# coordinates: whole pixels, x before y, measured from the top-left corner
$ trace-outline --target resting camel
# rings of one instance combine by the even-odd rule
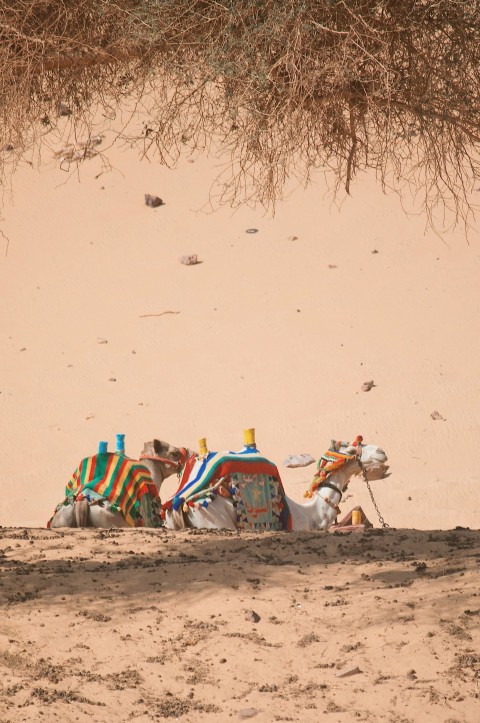
[[[291,516],[292,531],[311,530],[327,530],[334,523],[339,510],[338,506],[352,476],[362,474],[368,480],[383,478],[388,470],[386,453],[380,447],[371,444],[341,447],[337,451],[346,457],[344,463],[323,477],[316,477],[307,494],[310,499],[304,503],[300,504],[286,497]],[[216,529],[237,529],[237,516],[233,499],[217,494],[207,507],[197,506],[176,510],[165,510],[165,525],[171,529],[181,529],[185,527]]]
[[[75,497],[67,497],[64,503],[58,507],[50,523],[50,528],[71,527],[85,527],[106,528],[125,527],[129,526],[122,512],[117,509],[113,509],[108,499],[102,498],[98,499],[93,503],[84,498],[77,502]],[[189,452],[184,448],[179,448],[162,441],[155,439],[145,443],[139,461],[148,469],[159,494],[162,483],[165,479],[179,470]]]

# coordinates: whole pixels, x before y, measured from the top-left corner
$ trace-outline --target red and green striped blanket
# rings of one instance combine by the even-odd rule
[[[147,494],[159,503],[158,491],[147,468],[139,462],[114,453],[101,453],[83,459],[73,474],[65,489],[66,498],[89,499],[89,493],[93,492],[109,501],[112,506],[122,512],[128,524],[133,527],[140,526],[144,524],[140,514],[140,507],[143,496]]]

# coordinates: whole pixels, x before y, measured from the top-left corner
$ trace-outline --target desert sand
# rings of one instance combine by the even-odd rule
[[[352,196],[335,205],[321,176],[307,189],[293,188],[272,214],[246,206],[211,211],[208,191],[222,163],[203,156],[182,160],[175,171],[139,158],[135,150],[114,146],[107,151],[112,170],[104,173],[100,156],[87,160],[80,169],[61,170],[53,140],[39,172],[24,162],[4,194],[0,264],[2,299],[0,318],[0,603],[0,720],[37,721],[52,714],[61,720],[145,720],[176,716],[186,720],[226,720],[251,713],[255,720],[334,721],[478,721],[478,628],[480,475],[476,459],[480,426],[480,296],[480,237],[474,225],[467,239],[461,226],[440,236],[425,230],[425,217],[405,214],[397,196],[384,195],[370,176],[359,177]],[[112,450],[116,431],[126,433],[127,453],[134,458],[152,437],[195,449],[202,436],[213,450],[240,449],[247,427],[256,427],[258,448],[278,465],[288,494],[299,501],[313,474],[312,468],[288,469],[282,463],[289,454],[308,453],[317,459],[333,439],[353,439],[357,434],[386,449],[391,475],[371,484],[378,507],[391,529],[383,532],[363,481],[354,479],[342,504],[342,513],[360,504],[377,529],[347,536],[318,534],[213,535],[133,530],[125,532],[49,531],[43,529],[76,465],[107,439]],[[144,205],[144,193],[161,196],[165,204],[154,209]],[[178,258],[197,253],[200,264],[185,267]],[[177,481],[170,477],[162,492],[172,493]],[[260,617],[258,624],[245,617],[253,609]],[[360,387],[371,379],[375,385],[366,393]],[[343,679],[338,673],[359,669]]]
[[[269,721],[390,721],[474,722],[478,720],[480,655],[478,563],[480,559],[480,536],[472,531],[431,532],[375,529],[360,534],[278,533],[252,534],[149,531],[17,530],[0,530],[0,599],[2,607],[0,626],[0,719],[6,723],[47,720],[144,721],[177,718],[185,722],[242,720]]]

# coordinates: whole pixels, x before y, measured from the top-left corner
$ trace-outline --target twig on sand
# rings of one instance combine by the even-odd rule
[[[166,314],[177,314],[181,313],[178,311],[174,311],[168,310],[160,313],[156,313],[146,314],[139,315],[139,318],[153,317],[157,317],[162,316]]]

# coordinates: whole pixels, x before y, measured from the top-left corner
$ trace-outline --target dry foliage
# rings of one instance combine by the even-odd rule
[[[221,201],[234,203],[249,199],[269,206],[281,195],[287,178],[294,176],[307,184],[313,170],[332,170],[334,179],[349,191],[357,170],[373,168],[383,184],[401,191],[410,183],[430,217],[436,207],[453,209],[457,218],[466,219],[471,208],[472,185],[479,177],[478,149],[480,138],[480,9],[477,1],[447,0],[85,0],[0,0],[0,148],[12,148],[0,154],[2,160],[19,158],[23,150],[34,147],[57,125],[61,103],[70,108],[73,132],[83,124],[90,128],[99,107],[111,118],[121,105],[141,104],[150,119],[136,141],[145,153],[156,150],[162,162],[173,165],[182,153],[214,146],[229,154]]]

